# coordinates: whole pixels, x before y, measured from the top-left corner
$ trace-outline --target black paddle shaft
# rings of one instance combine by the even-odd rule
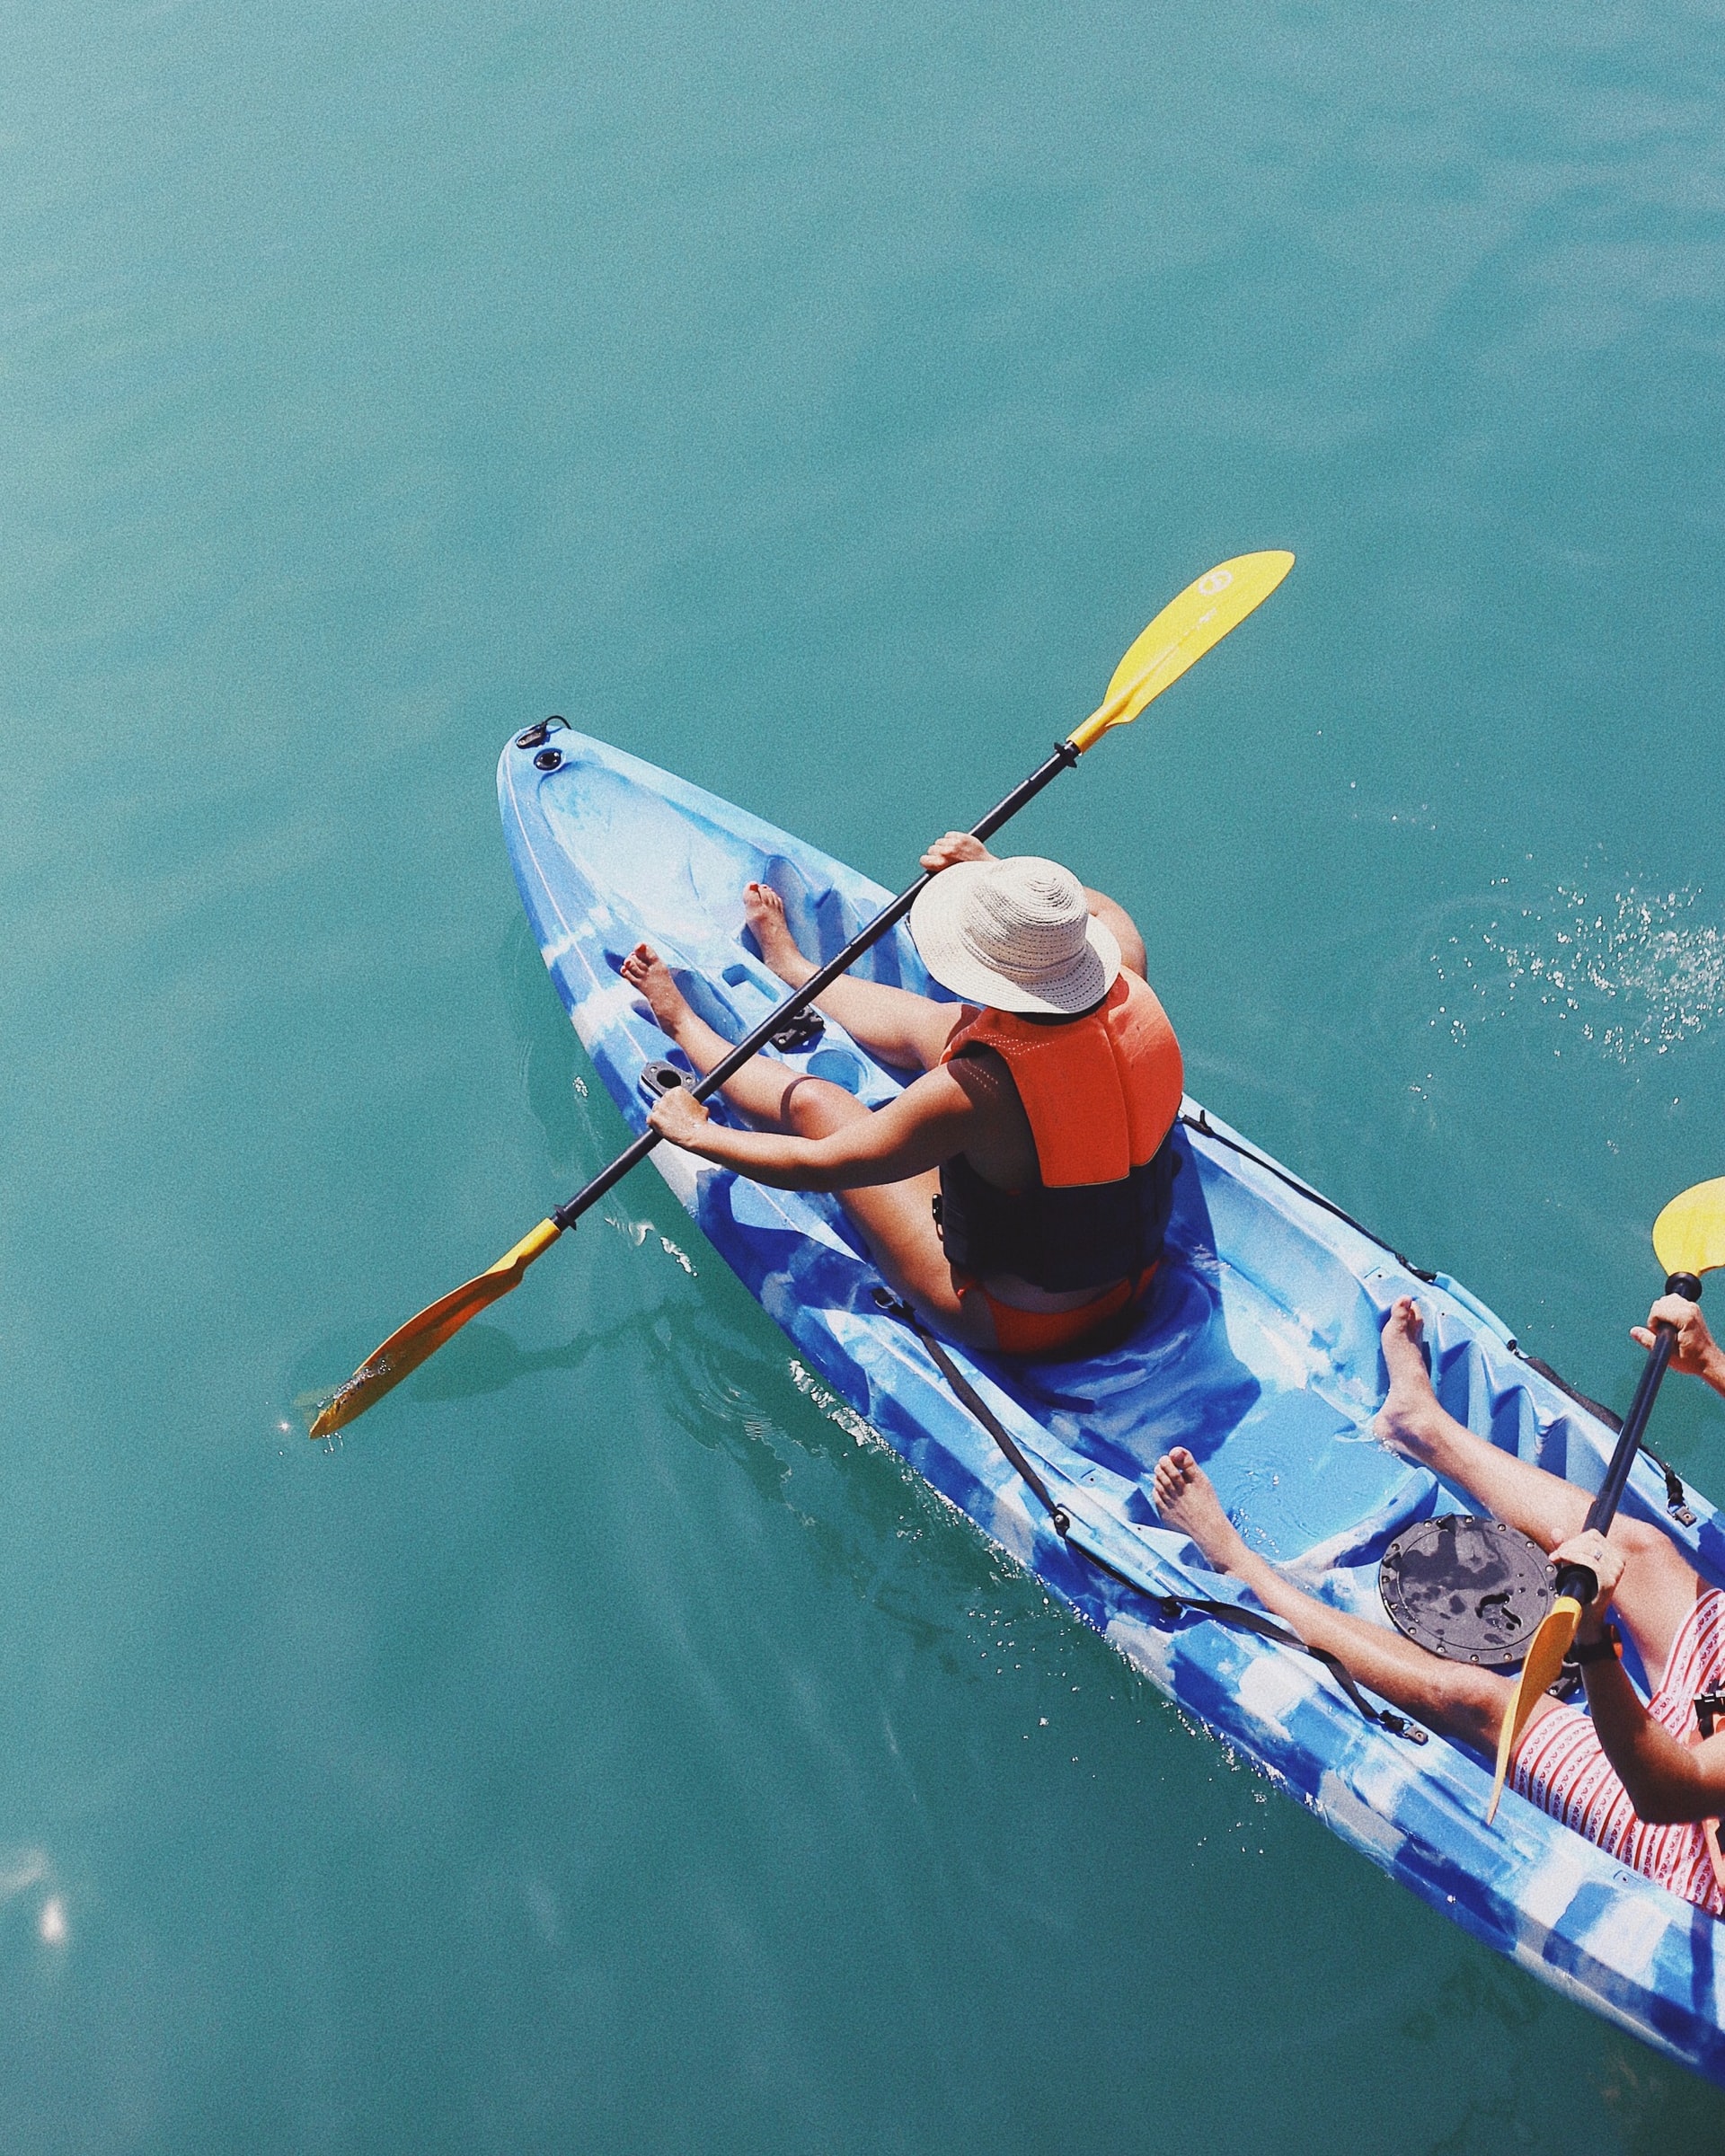
[[[908,913],[914,903],[933,878],[926,872],[893,900],[799,989],[758,1024],[689,1091],[700,1101],[719,1089],[798,1013],[812,1003]],[[970,835],[984,842],[1013,817],[1061,773],[1077,764],[1081,752],[1068,741],[1062,741],[1046,761],[975,826]],[[650,1128],[551,1216],[560,1229],[569,1229],[659,1143],[659,1133]]]
[[[1640,1448],[1658,1392],[1676,1347],[1678,1330],[1662,1319],[1655,1327],[1655,1340],[1600,1488],[1588,1512],[1583,1530],[1606,1531],[1616,1514],[1635,1456]],[[1574,1563],[1561,1568],[1556,1581],[1557,1595],[1570,1596],[1585,1609],[1597,1594],[1598,1581],[1590,1568]],[[1699,1277],[1679,1272],[1668,1277],[1664,1293],[1695,1302],[1703,1291]]]

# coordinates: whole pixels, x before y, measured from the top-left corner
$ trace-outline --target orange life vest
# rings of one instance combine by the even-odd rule
[[[1009,1273],[1053,1293],[1109,1285],[1156,1261],[1171,1202],[1173,1158],[1167,1143],[1182,1100],[1183,1067],[1177,1039],[1158,999],[1141,978],[1122,970],[1101,1007],[1086,1017],[1051,1026],[990,1008],[949,1042],[942,1061],[986,1046],[1005,1059],[1032,1130],[1041,1182],[1036,1188],[1007,1193],[986,1182],[962,1154],[942,1166],[940,1217],[949,1260],[978,1278]]]

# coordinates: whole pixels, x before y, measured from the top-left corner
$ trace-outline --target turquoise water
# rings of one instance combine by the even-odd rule
[[[1716,2148],[1725,2099],[1473,1946],[1234,1763],[801,1384],[783,1339],[694,1238],[650,1171],[333,1452],[306,1443],[305,1406],[413,1308],[486,1263],[619,1144],[517,912],[491,791],[501,737],[550,710],[787,824],[894,885],[927,834],[978,814],[1092,704],[1132,634],[1192,574],[1243,547],[1291,545],[1296,574],[1261,615],[1017,826],[1135,908],[1199,1094],[1424,1262],[1450,1267],[1579,1384],[1622,1405],[1639,1359],[1623,1335],[1657,1284],[1645,1229],[1666,1196],[1725,1167],[1721,294],[1725,264],[1718,8],[1537,4],[1406,14],[1303,0],[1216,15],[1119,6],[358,9],[25,4],[0,72],[4,864],[4,1441],[0,1471],[0,2090],[16,2150],[1458,2151]],[[1659,1410],[1666,1449],[1725,1493],[1725,1409],[1678,1385]]]

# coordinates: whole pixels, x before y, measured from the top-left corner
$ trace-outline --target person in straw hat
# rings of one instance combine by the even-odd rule
[[[1144,978],[1145,948],[1128,915],[1057,863],[1031,856],[997,860],[969,835],[949,834],[923,857],[933,877],[911,909],[909,929],[929,974],[966,1002],[958,1005],[845,975],[822,994],[819,1007],[881,1063],[918,1074],[890,1104],[872,1111],[845,1089],[759,1056],[731,1078],[723,1093],[757,1127],[739,1130],[715,1121],[686,1091],[666,1092],[651,1109],[650,1123],[669,1142],[765,1185],[836,1193],[889,1284],[939,1329],[967,1345],[1018,1355],[1074,1351],[1137,1304],[1155,1269],[1171,1203],[1174,1160],[1170,1141],[1183,1091],[1181,1054],[1171,1024]],[[694,1012],[656,952],[639,944],[622,970],[697,1071],[712,1069],[730,1046]],[[817,968],[798,948],[775,891],[753,883],[744,892],[745,918],[768,966],[792,986],[802,986]]]

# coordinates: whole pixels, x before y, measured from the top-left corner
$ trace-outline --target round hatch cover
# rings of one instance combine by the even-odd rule
[[[1553,1584],[1544,1554],[1521,1533],[1495,1518],[1454,1515],[1418,1522],[1393,1540],[1379,1568],[1379,1587],[1385,1607],[1397,1628],[1418,1644],[1446,1658],[1499,1667],[1517,1665],[1553,1598]]]

